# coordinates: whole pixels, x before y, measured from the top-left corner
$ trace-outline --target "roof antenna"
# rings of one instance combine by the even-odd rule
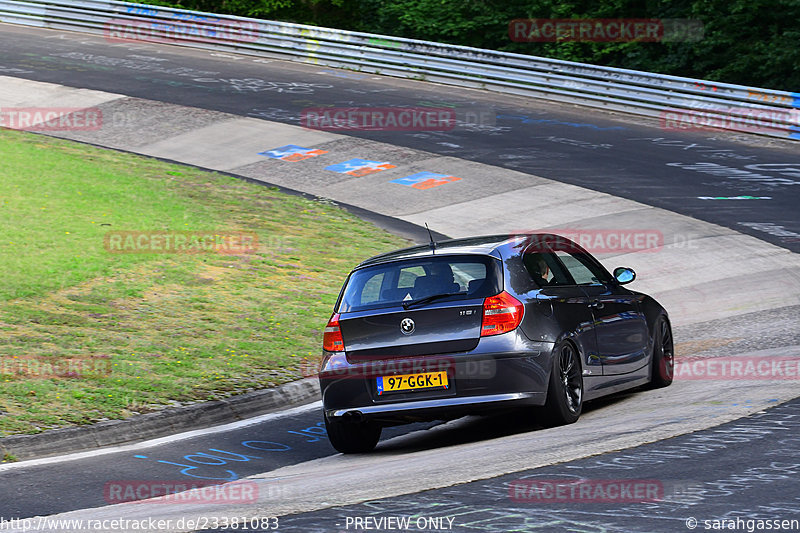
[[[434,253],[435,255],[436,244],[432,236],[432,234],[429,228],[427,223],[425,223],[425,226],[428,232],[430,242],[429,246],[433,254]]]

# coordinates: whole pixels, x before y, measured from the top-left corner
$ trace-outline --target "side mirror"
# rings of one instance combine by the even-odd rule
[[[627,284],[635,280],[636,274],[634,270],[630,268],[626,267],[618,267],[613,270],[613,275],[617,282],[622,285]]]

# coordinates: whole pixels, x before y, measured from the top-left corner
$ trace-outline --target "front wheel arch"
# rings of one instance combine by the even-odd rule
[[[650,379],[649,388],[660,388],[668,386],[672,383],[674,375],[674,342],[671,325],[669,319],[662,313],[654,323],[652,339],[652,344],[650,364]]]

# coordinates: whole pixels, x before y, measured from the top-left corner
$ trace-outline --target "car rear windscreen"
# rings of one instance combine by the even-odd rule
[[[344,292],[338,311],[342,313],[398,306],[406,302],[412,302],[432,297],[439,301],[479,298],[495,295],[500,292],[502,271],[499,260],[486,256],[449,256],[429,257],[388,263],[357,270],[351,275]]]

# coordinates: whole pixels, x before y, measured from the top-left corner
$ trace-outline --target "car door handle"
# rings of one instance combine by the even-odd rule
[[[598,300],[593,300],[588,306],[591,308],[598,309],[602,309],[604,306],[604,304]]]

